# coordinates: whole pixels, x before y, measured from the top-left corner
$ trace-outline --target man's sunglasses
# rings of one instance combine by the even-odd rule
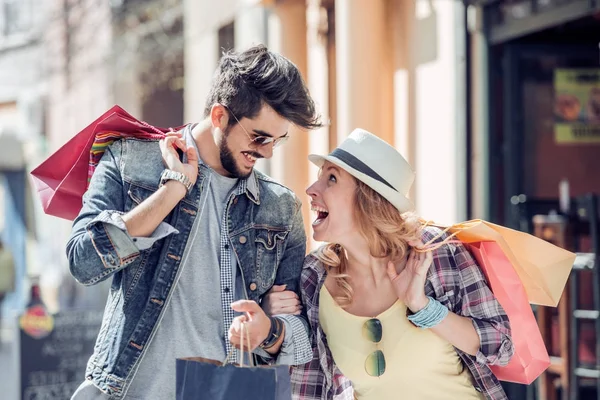
[[[251,144],[257,146],[264,146],[273,143],[273,148],[277,147],[282,144],[286,142],[290,137],[287,135],[276,138],[271,137],[262,135],[250,134],[231,110],[226,106],[224,106],[234,118],[247,135],[250,140]]]
[[[378,377],[384,374],[386,366],[385,358],[383,352],[378,349],[368,355],[365,361],[365,370],[367,374],[374,377]],[[362,331],[365,338],[370,341],[376,344],[380,343],[382,339],[382,334],[383,328],[380,320],[376,318],[371,318],[364,323]]]

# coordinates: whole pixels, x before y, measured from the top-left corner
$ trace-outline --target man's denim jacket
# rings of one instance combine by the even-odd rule
[[[83,285],[93,285],[112,276],[113,279],[94,353],[87,364],[86,377],[112,398],[119,399],[132,379],[131,371],[135,370],[155,329],[171,293],[198,209],[198,205],[208,167],[201,165],[197,182],[190,192],[172,211],[164,221],[179,232],[159,238],[147,250],[139,250],[136,241],[143,241],[129,236],[119,215],[126,213],[156,192],[164,166],[157,141],[132,139],[125,139],[113,143],[106,151],[94,174],[89,187],[83,198],[83,208],[74,223],[67,250],[71,273]],[[230,241],[240,268],[248,298],[257,302],[274,284],[287,285],[287,289],[297,293],[306,245],[300,202],[293,192],[255,170],[248,179],[248,187],[253,189],[233,198],[226,208]],[[296,364],[310,361],[311,349],[306,335],[306,345],[294,350]],[[306,321],[301,317],[289,316],[299,320],[306,331]]]

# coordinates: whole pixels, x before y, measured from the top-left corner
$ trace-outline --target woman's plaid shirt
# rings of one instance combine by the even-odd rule
[[[481,345],[476,357],[469,355],[457,349],[456,351],[473,376],[475,388],[483,393],[488,400],[507,400],[505,392],[489,367],[490,364],[504,365],[508,363],[514,352],[509,321],[507,315],[490,290],[480,269],[467,249],[461,244],[447,244],[433,252],[433,264],[428,273],[426,288],[426,294],[435,298],[456,314],[471,318],[479,336]],[[350,381],[344,377],[335,364],[327,344],[327,339],[319,324],[319,293],[327,275],[324,267],[314,256],[309,255],[305,260],[301,278],[301,292],[311,330],[311,343],[313,350],[313,358],[309,363],[292,368],[292,387],[294,400],[354,400],[354,394]],[[442,232],[436,228],[429,227],[423,230],[422,241],[427,242]]]

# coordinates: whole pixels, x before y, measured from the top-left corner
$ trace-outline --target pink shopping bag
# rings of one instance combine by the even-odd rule
[[[511,324],[513,342],[515,349],[515,354],[507,366],[490,366],[493,372],[499,380],[525,384],[530,384],[550,366],[550,359],[523,285],[513,266],[498,243],[491,241],[480,241],[482,242],[465,243],[483,271],[492,291],[506,312]]]
[[[108,145],[122,137],[134,137],[152,139],[162,138],[167,132],[179,130],[184,126],[173,128],[157,128],[135,118],[120,107],[115,105],[81,131],[31,172],[35,186],[39,195],[45,213],[67,219],[72,220],[77,216],[82,206],[82,197],[87,189],[89,180]]]

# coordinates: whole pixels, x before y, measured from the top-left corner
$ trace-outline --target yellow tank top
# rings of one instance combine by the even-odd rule
[[[395,400],[401,398],[405,400],[453,400],[484,399],[483,395],[475,390],[471,375],[451,345],[431,331],[418,328],[408,321],[406,314],[406,306],[399,301],[375,318],[382,322],[383,332],[381,343],[376,344],[364,338],[362,332],[363,323],[371,318],[352,315],[338,305],[323,284],[320,294],[319,318],[334,360],[339,369],[352,383],[357,400]],[[385,373],[379,377],[372,377],[365,372],[365,361],[368,355],[378,349],[383,352],[386,363]]]

